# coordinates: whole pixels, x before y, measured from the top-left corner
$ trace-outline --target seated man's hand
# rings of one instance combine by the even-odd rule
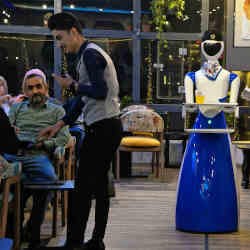
[[[49,128],[44,129],[41,131],[40,132],[38,138],[49,139],[54,137],[61,128],[65,125],[63,121],[61,120],[58,122],[53,126],[47,127]]]
[[[9,95],[3,95],[5,96],[0,96],[0,104],[5,104],[3,103],[9,102],[9,101],[11,98],[11,96]]]
[[[13,97],[9,100],[9,104],[11,105],[15,103],[19,103],[25,100],[26,96],[22,94],[17,95],[19,96]]]
[[[19,128],[13,125],[12,126],[14,129],[16,134],[18,134],[20,130]]]
[[[37,149],[41,149],[43,147],[43,143],[41,142],[37,143],[35,145],[36,150]]]

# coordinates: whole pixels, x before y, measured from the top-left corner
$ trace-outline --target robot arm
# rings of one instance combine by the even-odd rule
[[[240,86],[240,78],[235,74],[231,74],[231,82],[230,97],[230,101],[228,102],[233,103],[237,103],[239,90]]]
[[[194,83],[195,85],[194,79],[191,79],[195,77],[193,76],[192,78],[189,74],[191,73],[188,73],[185,77],[184,81],[185,91],[185,99],[186,103],[194,103]]]

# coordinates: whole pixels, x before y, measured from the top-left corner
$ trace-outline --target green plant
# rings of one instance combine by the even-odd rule
[[[167,13],[170,13],[175,15],[178,19],[182,19],[185,6],[185,0],[152,0],[151,3],[151,7],[152,15],[153,19],[152,22],[155,26],[155,29],[158,34],[158,38],[160,41],[160,45],[164,44],[162,45],[167,48],[167,41],[162,39],[162,33],[166,31],[167,31],[169,23],[167,19]]]
[[[133,100],[131,96],[126,95],[122,97],[120,103],[120,110],[121,110],[130,105],[133,103]]]
[[[142,17],[142,24],[151,24],[152,22],[150,18],[147,14],[144,14]]]

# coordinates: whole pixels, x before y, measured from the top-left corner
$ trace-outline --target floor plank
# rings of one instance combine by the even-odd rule
[[[130,249],[139,250],[203,250],[245,250],[250,249],[250,190],[240,189],[240,196],[241,205],[240,210],[240,228],[239,232],[223,234],[216,234],[188,233],[175,230],[175,215],[176,189],[179,169],[171,169],[167,169],[168,177],[164,182],[151,180],[143,178],[136,178],[122,179],[120,183],[116,183],[116,197],[112,199],[110,216],[105,241],[108,250],[126,250]],[[59,228],[59,236],[49,242],[49,246],[58,246],[63,244],[65,240],[65,228]],[[94,223],[94,209],[92,209],[86,234],[86,240],[90,238]],[[43,237],[48,234],[49,226],[47,217],[46,222],[43,226]],[[240,169],[238,169],[239,177],[241,176]]]

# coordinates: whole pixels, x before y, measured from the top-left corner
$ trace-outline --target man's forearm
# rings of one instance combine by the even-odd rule
[[[63,120],[59,120],[56,124],[55,127],[59,129],[60,129],[66,125],[64,121]]]

